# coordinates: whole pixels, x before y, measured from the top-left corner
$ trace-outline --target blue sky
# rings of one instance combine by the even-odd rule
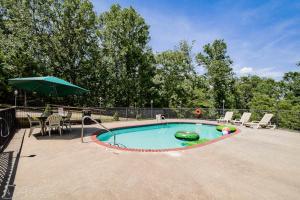
[[[221,0],[217,1],[209,0],[204,1],[200,0],[93,0],[94,8],[97,13],[107,11],[113,3],[117,3],[124,7],[133,6],[145,19],[147,24],[150,25],[150,32],[151,38],[150,45],[156,53],[158,52],[174,48],[180,40],[195,41],[194,49],[194,53],[201,51],[203,45],[211,42],[216,39],[224,39],[228,45],[228,53],[234,62],[233,67],[236,74],[240,75],[253,74],[280,79],[284,72],[293,71],[299,71],[300,68],[295,65],[300,59],[300,0],[288,0],[284,1],[276,0],[269,1],[257,0],[240,1],[238,0]],[[202,74],[203,70],[201,67],[196,70]]]

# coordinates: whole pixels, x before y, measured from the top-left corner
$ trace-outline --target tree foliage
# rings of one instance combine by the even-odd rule
[[[111,104],[115,106],[125,106],[134,105],[136,102],[139,106],[150,105],[149,99],[151,99],[153,86],[152,79],[154,72],[153,58],[152,50],[149,48],[148,43],[150,38],[149,33],[149,27],[144,20],[132,7],[123,9],[118,5],[113,5],[109,11],[105,12],[100,15],[100,27],[99,32],[103,54],[103,58],[106,69],[110,75],[110,79],[108,79],[108,86],[111,92],[106,97],[112,100]]]
[[[8,85],[8,79],[16,77],[41,76],[51,75],[59,77],[90,90],[89,94],[84,97],[69,97],[65,99],[52,99],[52,103],[91,106],[98,106],[101,97],[103,106],[133,106],[148,107],[153,100],[153,107],[203,107],[217,109],[222,108],[224,99],[225,108],[249,109],[254,112],[253,119],[259,119],[263,113],[256,110],[274,111],[286,110],[276,115],[283,127],[299,129],[300,120],[299,115],[294,116],[289,113],[300,112],[300,71],[285,73],[281,80],[251,76],[238,77],[234,73],[232,67],[233,62],[227,52],[227,43],[223,40],[216,40],[203,46],[203,51],[193,54],[194,41],[192,44],[182,40],[174,49],[161,52],[154,53],[149,45],[150,38],[149,27],[143,17],[133,7],[123,8],[119,5],[112,5],[110,9],[100,14],[94,12],[92,3],[88,0],[1,0],[0,8],[0,103],[13,103],[13,88]],[[205,74],[198,73],[199,67],[204,68]],[[27,94],[31,97],[37,98],[32,94]],[[48,97],[42,97],[48,102]]]
[[[156,55],[156,60],[157,68],[156,75],[154,79],[157,86],[158,96],[160,97],[159,101],[161,102],[162,106],[171,107],[175,107],[180,105],[187,105],[189,100],[192,96],[194,87],[196,82],[195,81],[196,76],[194,66],[192,62],[191,47],[186,41],[182,41],[179,45],[175,50],[170,50],[162,52]]]
[[[222,107],[223,101],[225,102],[226,107],[232,107],[233,103],[232,95],[234,82],[233,73],[231,66],[232,62],[230,58],[227,54],[227,47],[226,43],[222,40],[216,40],[212,43],[209,43],[203,47],[203,53],[199,53],[196,57],[196,60],[199,65],[205,67],[206,71],[205,75],[207,78],[211,87],[210,91],[212,95],[211,98],[213,100],[214,106],[218,108]]]

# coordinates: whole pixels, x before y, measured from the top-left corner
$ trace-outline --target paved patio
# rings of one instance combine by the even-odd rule
[[[258,130],[247,128],[241,128],[241,133],[218,142],[202,147],[181,151],[154,153],[131,152],[108,149],[91,141],[90,137],[85,137],[85,143],[80,142],[80,127],[76,127],[70,136],[67,132],[62,136],[37,136],[27,137],[29,131],[26,131],[25,138],[15,181],[14,199],[132,199],[240,199],[300,199],[300,134],[282,130]],[[125,125],[153,123],[153,121],[134,122],[116,122],[103,124],[110,128]],[[99,127],[90,125],[86,131],[92,133]]]

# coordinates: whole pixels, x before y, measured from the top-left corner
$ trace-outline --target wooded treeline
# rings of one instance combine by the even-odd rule
[[[90,90],[89,94],[83,97],[68,97],[65,104],[87,106],[98,106],[100,96],[103,100],[102,105],[119,107],[128,106],[149,107],[152,99],[154,107],[197,107],[222,108],[223,100],[226,108],[270,110],[280,109],[300,112],[300,71],[286,73],[280,81],[269,78],[254,76],[237,77],[232,68],[233,62],[227,52],[227,46],[224,40],[218,39],[204,46],[202,51],[194,55],[192,49],[194,44],[183,41],[178,41],[178,45],[173,49],[155,54],[149,45],[150,35],[149,26],[141,15],[133,7],[123,8],[118,5],[112,5],[110,10],[97,15],[90,0],[1,0],[0,7],[0,103],[13,103],[13,89],[7,83],[8,78],[52,75],[69,81]],[[195,71],[198,66],[205,68],[205,74],[199,74]]]

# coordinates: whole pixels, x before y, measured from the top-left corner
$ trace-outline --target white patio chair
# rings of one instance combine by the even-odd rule
[[[270,114],[266,113],[260,121],[254,121],[247,123],[243,124],[247,127],[258,128],[270,128],[275,129],[276,127],[276,125],[272,125],[271,122],[271,120],[273,116],[273,114]]]
[[[222,117],[219,119],[216,120],[219,122],[223,122],[227,123],[231,121],[232,120],[233,112],[226,112],[224,117]]]
[[[46,123],[46,130],[48,129],[49,136],[51,136],[51,133],[52,129],[58,129],[58,130],[61,136],[61,125],[62,117],[56,114],[52,114],[54,115],[51,115],[47,118]]]
[[[157,114],[156,117],[157,122],[158,121],[163,120],[165,120],[165,115],[161,114]]]
[[[37,119],[32,117],[28,114],[27,115],[29,121],[30,127],[30,131],[28,137],[30,137],[35,127],[36,128],[40,128],[42,129],[41,121]],[[42,135],[43,135],[43,131],[41,130]]]
[[[65,115],[64,108],[63,107],[59,107],[58,109],[58,113],[60,116],[64,116]]]
[[[233,124],[240,125],[244,125],[244,123],[246,123],[250,120],[251,114],[252,113],[244,112],[240,119],[241,120],[232,120],[231,123]]]

